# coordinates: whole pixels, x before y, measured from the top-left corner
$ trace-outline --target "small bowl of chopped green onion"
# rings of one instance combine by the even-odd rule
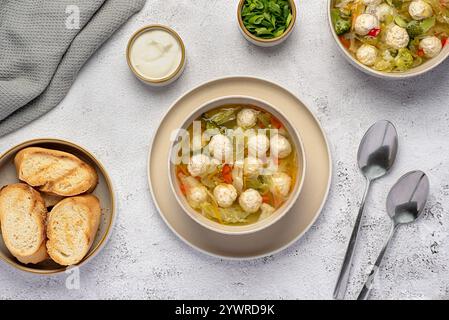
[[[269,47],[277,45],[285,41],[292,32],[296,22],[296,18],[297,14],[296,7],[294,0],[240,0],[238,7],[237,14],[240,29],[244,37],[250,42],[258,46]]]

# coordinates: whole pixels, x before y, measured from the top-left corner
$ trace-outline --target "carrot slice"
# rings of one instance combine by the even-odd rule
[[[183,195],[186,195],[187,193],[186,186],[184,184],[180,184],[180,189]]]
[[[226,164],[224,164],[222,170],[222,176],[224,180],[227,184],[232,184],[233,180],[232,175],[232,167],[230,165]]]
[[[277,118],[273,117],[271,117],[271,123],[272,127],[273,127],[277,129],[283,128],[282,127],[283,125],[282,124]]]
[[[268,204],[272,201],[270,201],[270,196],[267,194],[266,194],[262,196],[262,202]]]
[[[345,48],[349,49],[351,44],[350,42],[351,41],[347,39],[343,36],[339,36],[339,38],[341,42]]]

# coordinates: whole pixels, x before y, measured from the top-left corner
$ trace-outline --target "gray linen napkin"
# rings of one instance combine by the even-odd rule
[[[34,120],[52,109],[63,99],[70,88],[79,70],[92,54],[130,17],[143,7],[145,0],[0,0],[0,137]]]

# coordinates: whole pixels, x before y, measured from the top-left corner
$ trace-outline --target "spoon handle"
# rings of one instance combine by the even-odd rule
[[[340,272],[334,291],[333,295],[334,299],[340,300],[344,298],[346,291],[349,278],[350,272],[352,265],[352,261],[357,241],[360,225],[364,210],[366,200],[370,189],[371,183],[370,179],[366,179],[366,185],[365,190],[359,210],[351,236]]]
[[[378,257],[375,262],[371,271],[357,299],[358,300],[367,300],[369,296],[372,289],[375,278],[382,262],[385,253],[392,239],[396,229],[396,225],[394,225],[391,229],[387,240]]]

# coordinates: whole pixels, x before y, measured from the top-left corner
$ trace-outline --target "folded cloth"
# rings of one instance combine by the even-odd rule
[[[146,0],[0,0],[0,137],[17,129],[34,120],[52,109],[64,98],[71,86],[79,70],[92,54],[126,21],[143,7]]]

